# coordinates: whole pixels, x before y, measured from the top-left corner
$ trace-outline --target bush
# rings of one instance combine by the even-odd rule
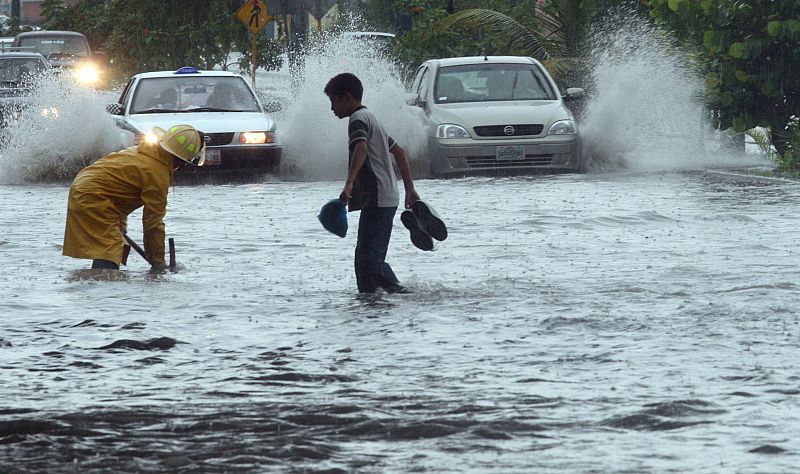
[[[793,123],[789,125],[785,131],[780,133],[786,144],[785,152],[776,156],[776,162],[779,171],[796,174],[800,174],[800,120],[795,119]]]

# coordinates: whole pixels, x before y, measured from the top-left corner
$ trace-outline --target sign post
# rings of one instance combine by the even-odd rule
[[[269,22],[273,21],[274,17],[268,14],[267,7],[263,0],[248,0],[237,10],[236,15],[251,32],[252,36],[251,78],[251,84],[255,89],[257,56],[257,35]]]

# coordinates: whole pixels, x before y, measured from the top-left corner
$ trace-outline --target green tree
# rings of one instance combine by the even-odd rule
[[[545,2],[512,2],[513,5],[498,9],[498,2],[470,2],[477,5],[482,3],[484,7],[463,9],[430,25],[430,29],[437,32],[449,31],[459,28],[474,32],[484,32],[492,35],[494,48],[486,52],[492,54],[528,55],[542,60],[558,82],[584,82],[586,42],[595,23],[603,20],[604,15],[615,7],[626,6],[632,11],[643,9],[643,3],[626,0],[550,0]]]
[[[652,16],[667,25],[698,51],[699,62],[704,69],[709,94],[708,101],[711,109],[717,111],[722,129],[732,127],[741,132],[757,126],[764,126],[773,129],[773,143],[781,154],[786,152],[790,133],[786,129],[800,109],[800,4],[797,0],[651,0]]]
[[[487,54],[511,50],[520,53],[525,49],[514,44],[510,45],[507,37],[498,34],[489,28],[475,29],[461,25],[453,25],[447,29],[433,30],[432,26],[449,15],[448,9],[459,10],[475,8],[492,9],[504,14],[517,16],[521,24],[531,28],[536,20],[524,12],[530,12],[536,4],[536,0],[464,0],[457,1],[439,0],[395,0],[390,4],[394,15],[388,15],[386,5],[380,5],[379,0],[368,0],[365,10],[367,15],[373,14],[369,12],[379,12],[381,18],[373,19],[369,16],[365,19],[371,24],[387,24],[389,18],[395,25],[405,23],[408,31],[402,31],[397,41],[396,52],[401,63],[414,66],[430,58]]]
[[[65,6],[61,0],[47,0],[44,13],[46,28],[78,31],[85,34],[94,48],[105,52],[119,77],[123,78],[137,72],[152,70],[174,69],[188,65],[209,69],[219,66],[226,67],[230,52],[239,51],[243,52],[245,66],[249,64],[251,45],[247,30],[234,13],[242,4],[242,0],[140,0],[133,2],[126,0],[80,0],[73,5]],[[279,48],[264,36],[263,31],[259,36],[259,67],[276,65]]]

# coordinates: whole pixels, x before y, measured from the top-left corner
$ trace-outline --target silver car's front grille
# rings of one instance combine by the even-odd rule
[[[520,160],[498,160],[492,156],[466,156],[465,159],[468,167],[475,168],[480,168],[491,167],[495,168],[514,167],[524,167],[547,166],[552,165],[553,161],[553,154],[537,154],[535,155],[525,155],[524,159]]]
[[[234,132],[225,132],[221,133],[208,133],[204,134],[204,138],[207,146],[216,146],[227,145],[231,143],[233,139]]]
[[[476,126],[473,129],[477,136],[484,137],[507,137],[530,136],[537,136],[541,134],[543,130],[543,124],[508,124],[506,125],[498,125]]]

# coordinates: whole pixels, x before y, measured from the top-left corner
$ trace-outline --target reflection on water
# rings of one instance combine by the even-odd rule
[[[451,236],[434,252],[418,252],[398,220],[387,259],[413,294],[357,296],[352,267],[355,230],[344,240],[325,232],[315,217],[320,205],[339,192],[340,182],[177,187],[170,194],[167,235],[175,238],[181,271],[150,276],[147,264],[133,255],[122,272],[88,270],[90,263],[60,256],[68,188],[56,186],[0,186],[3,226],[0,244],[0,382],[0,464],[5,472],[356,472],[620,472],[792,472],[799,463],[796,356],[798,340],[797,246],[800,231],[792,210],[800,201],[800,188],[792,182],[761,180],[733,186],[724,174],[697,172],[418,181],[419,192],[447,219]],[[141,241],[140,214],[129,218],[129,235]]]

